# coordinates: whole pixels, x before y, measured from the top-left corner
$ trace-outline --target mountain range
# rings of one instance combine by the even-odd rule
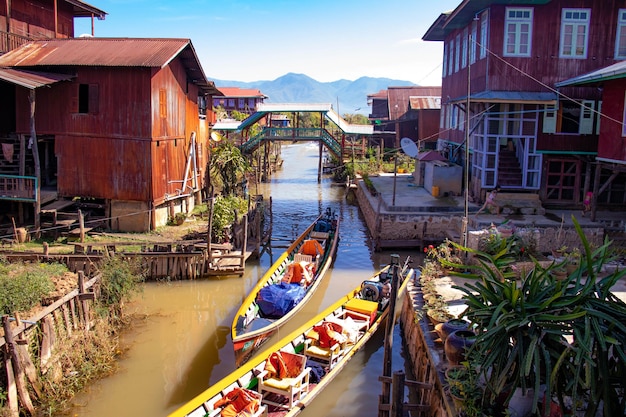
[[[320,82],[304,74],[288,73],[272,81],[260,81],[246,82],[208,78],[215,82],[216,87],[233,87],[258,89],[269,98],[264,101],[270,103],[330,103],[339,114],[359,114],[368,115],[371,111],[367,103],[367,96],[378,92],[392,86],[414,86],[415,84],[408,81],[397,80],[386,78],[361,77],[353,81],[343,79],[331,82]]]

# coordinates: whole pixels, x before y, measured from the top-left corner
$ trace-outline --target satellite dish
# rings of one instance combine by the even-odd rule
[[[218,133],[214,131],[210,134],[211,139],[216,142],[220,142],[222,140],[222,136]]]
[[[401,147],[405,154],[406,154],[411,157],[415,158],[418,154],[418,150],[417,146],[413,140],[409,138],[405,137],[400,140]]]

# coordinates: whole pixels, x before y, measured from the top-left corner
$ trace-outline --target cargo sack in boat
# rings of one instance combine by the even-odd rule
[[[305,289],[298,284],[290,284],[282,282],[280,283],[266,286],[261,289],[256,301],[261,313],[264,318],[278,318],[282,317],[288,312],[297,304],[302,300],[305,294]]]

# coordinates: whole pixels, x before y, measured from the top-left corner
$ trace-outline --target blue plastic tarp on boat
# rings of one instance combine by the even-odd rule
[[[298,284],[290,284],[282,282],[281,283],[269,285],[264,287],[260,290],[256,300],[260,309],[261,315],[265,318],[278,318],[282,317],[292,309],[296,304],[302,300],[305,294],[305,289]]]

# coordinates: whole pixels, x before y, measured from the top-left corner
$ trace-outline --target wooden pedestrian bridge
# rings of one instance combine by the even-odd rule
[[[213,130],[226,132],[233,131],[242,132],[242,140],[239,146],[243,154],[250,154],[264,144],[274,141],[317,141],[339,160],[341,160],[347,140],[352,143],[356,140],[371,136],[373,132],[373,126],[350,124],[337,113],[329,103],[289,103],[285,104],[271,103],[258,104],[257,111],[241,122],[236,121],[218,122],[213,126]],[[273,113],[307,113],[305,112],[321,113],[322,126],[318,128],[307,128],[299,127],[296,119],[296,126],[278,127],[268,125],[267,121]],[[259,133],[251,137],[246,134],[250,127],[265,119],[266,124]],[[326,126],[330,121],[335,125]]]

